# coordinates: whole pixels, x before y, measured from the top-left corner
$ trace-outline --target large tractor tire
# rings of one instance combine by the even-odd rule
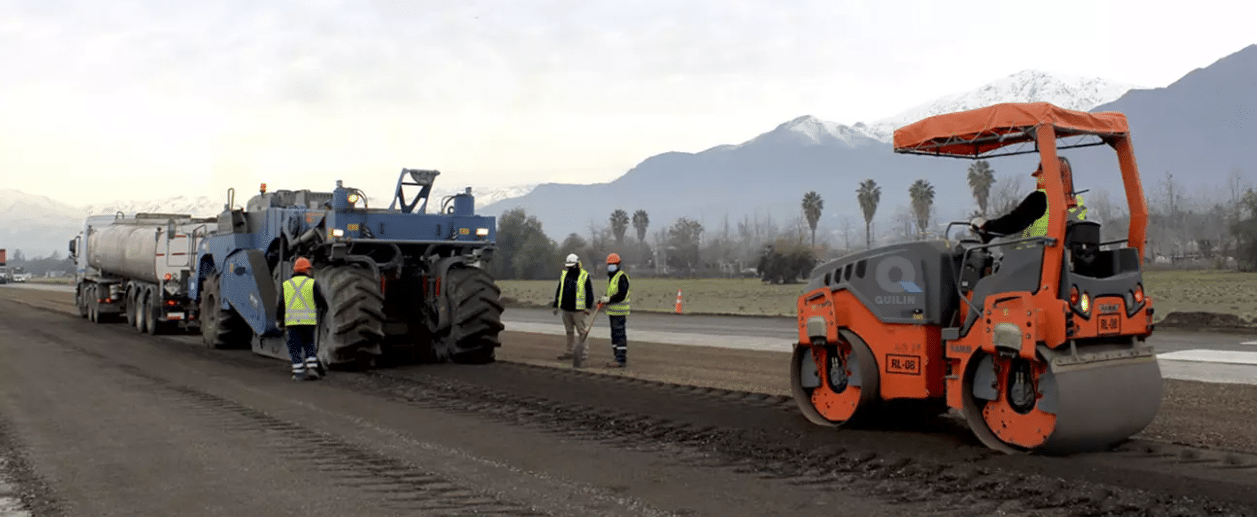
[[[446,291],[442,297],[442,310],[448,311],[450,327],[439,336],[435,344],[437,356],[462,364],[487,364],[495,361],[496,348],[501,346],[499,334],[504,328],[501,317],[504,309],[500,299],[500,289],[489,274],[482,269],[470,267],[456,267],[447,272],[444,283]]]
[[[204,286],[204,291],[201,296],[201,305],[200,309],[201,321],[200,327],[203,341],[208,348],[216,349],[235,348],[248,348],[252,330],[244,320],[232,309],[221,309],[221,289],[219,276],[216,272],[206,280]],[[142,290],[136,296],[137,300],[145,300]],[[144,316],[140,315],[138,320],[143,321]],[[138,312],[143,315],[143,310]]]
[[[326,310],[320,311],[316,339],[317,356],[324,367],[345,369],[364,369],[373,367],[382,353],[382,344],[384,340],[384,300],[379,281],[372,272],[362,267],[351,264],[319,269],[314,273],[316,282],[327,303]]]

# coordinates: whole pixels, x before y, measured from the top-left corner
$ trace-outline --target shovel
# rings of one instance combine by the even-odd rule
[[[587,346],[587,337],[592,329],[592,324],[596,321],[596,317],[598,313],[603,306],[602,304],[597,304],[593,313],[587,322],[585,331],[579,336],[579,340],[573,352],[572,365],[575,369],[584,367],[584,357]]]

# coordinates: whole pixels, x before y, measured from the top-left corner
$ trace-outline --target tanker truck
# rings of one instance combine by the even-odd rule
[[[193,266],[197,243],[217,227],[217,218],[198,218],[185,214],[139,213],[129,217],[118,211],[114,216],[88,216],[80,234],[69,242],[69,251],[75,263],[75,300],[80,316],[96,323],[123,320],[141,332],[157,334],[177,329],[188,331],[198,330],[199,321],[195,317],[196,302],[189,294],[189,286],[195,275]]]

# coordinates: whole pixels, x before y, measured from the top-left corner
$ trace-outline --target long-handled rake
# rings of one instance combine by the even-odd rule
[[[587,338],[592,329],[592,325],[596,321],[596,317],[598,313],[604,305],[600,303],[596,305],[595,310],[587,322],[585,331],[579,336],[579,340],[573,352],[572,363],[573,367],[578,368],[584,367],[584,361],[585,351],[587,347]]]

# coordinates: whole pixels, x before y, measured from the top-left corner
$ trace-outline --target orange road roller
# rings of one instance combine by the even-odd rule
[[[1040,218],[1019,234],[997,235],[969,222],[960,222],[972,232],[958,241],[926,240],[896,244],[851,254],[816,267],[798,301],[798,337],[791,364],[792,392],[803,414],[815,424],[847,427],[888,417],[936,415],[955,409],[985,446],[1008,453],[1068,454],[1104,450],[1124,441],[1150,424],[1160,407],[1164,385],[1155,354],[1146,340],[1153,331],[1153,309],[1142,280],[1147,208],[1124,114],[1070,111],[1047,103],[1005,103],[968,111],[937,115],[897,129],[894,135],[895,153],[979,159],[1034,153],[1039,155],[1038,190],[1047,196]],[[1076,215],[1080,207],[1067,161],[1058,156],[1058,149],[1106,145],[1116,152],[1130,214],[1126,239],[1101,243],[1100,224]]]

